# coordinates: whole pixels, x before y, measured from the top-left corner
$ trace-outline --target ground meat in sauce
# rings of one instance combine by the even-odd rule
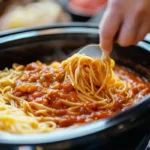
[[[105,118],[109,117],[131,106],[136,102],[142,99],[146,95],[150,92],[150,84],[126,68],[117,66],[114,70],[119,77],[126,82],[131,84],[133,92],[133,96],[131,100],[127,102],[125,101],[123,95],[115,95],[116,103],[111,109],[105,109],[99,110],[98,106],[94,103],[90,102],[86,103],[78,109],[76,111],[77,113],[73,115],[68,114],[66,110],[70,107],[66,105],[59,100],[62,99],[66,99],[72,102],[78,102],[78,98],[74,88],[70,82],[64,82],[64,77],[65,73],[61,67],[56,69],[44,64],[37,62],[33,62],[35,63],[28,64],[19,79],[17,79],[13,93],[14,96],[22,97],[29,102],[35,101],[36,102],[44,105],[51,108],[54,108],[60,111],[54,114],[49,113],[49,115],[54,116],[58,116],[62,117],[61,121],[56,122],[59,127],[64,127],[72,125],[78,123],[92,122],[94,120]],[[140,92],[145,89],[148,89],[144,92]],[[41,114],[36,114],[39,115]]]

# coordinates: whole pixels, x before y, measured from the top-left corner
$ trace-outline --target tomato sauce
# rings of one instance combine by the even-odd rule
[[[27,65],[23,71],[21,76],[16,80],[15,87],[13,93],[15,96],[23,98],[29,102],[36,102],[45,106],[58,110],[57,113],[50,113],[47,115],[52,116],[61,117],[61,121],[56,121],[58,127],[66,127],[75,124],[87,123],[96,120],[100,119],[107,118],[116,114],[133,105],[137,102],[141,100],[146,95],[150,93],[150,83],[146,81],[131,71],[124,67],[116,66],[114,70],[116,74],[120,77],[120,79],[126,82],[131,84],[132,88],[133,95],[130,101],[125,101],[123,95],[115,94],[116,103],[112,108],[108,109],[99,109],[99,107],[96,103],[88,102],[81,106],[75,109],[75,114],[69,114],[67,110],[71,107],[60,100],[67,100],[71,102],[79,102],[76,92],[70,81],[64,81],[65,74],[63,68],[59,67],[58,68],[54,68],[48,65],[38,62],[34,62]],[[41,114],[38,115],[41,116]]]

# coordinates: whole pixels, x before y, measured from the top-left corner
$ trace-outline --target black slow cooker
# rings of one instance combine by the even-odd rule
[[[32,149],[53,150],[78,149],[87,150],[105,149],[109,147],[111,149],[123,145],[122,149],[129,149],[125,147],[128,144],[134,144],[134,142],[139,140],[136,135],[138,134],[140,138],[141,137],[150,130],[150,94],[143,99],[143,100],[127,110],[122,112],[115,116],[107,119],[96,121],[90,124],[74,128],[67,128],[63,130],[44,134],[26,135],[7,135],[0,134],[0,149],[9,149],[7,150],[16,149]],[[84,24],[80,23],[76,23],[74,24],[49,26],[36,28],[20,29],[10,31],[2,32],[0,34],[0,69],[7,67],[11,67],[12,63],[17,63],[26,64],[34,61],[39,60],[43,62],[50,62],[54,60],[61,60],[65,59],[74,51],[88,44],[99,43],[99,33],[98,28],[96,25],[88,23]],[[137,46],[132,46],[124,48],[119,46],[120,45],[115,44],[111,56],[117,63],[126,66],[130,68],[150,81],[150,48],[149,43],[145,38],[145,41],[139,42]],[[21,147],[23,146],[30,146],[28,147]]]

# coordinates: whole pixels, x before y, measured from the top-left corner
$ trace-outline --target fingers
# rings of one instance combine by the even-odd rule
[[[148,19],[145,14],[145,4],[144,7],[141,3],[141,5],[138,4],[134,7],[132,8],[136,11],[134,11],[131,9],[124,14],[124,21],[121,28],[117,41],[117,42],[119,45],[124,47],[133,45],[137,44],[140,40],[142,40],[148,31]],[[147,18],[146,20],[144,19]],[[131,0],[130,2],[132,2]]]
[[[131,19],[132,21],[135,20],[132,24],[131,21],[125,20],[127,22],[123,23],[123,24],[120,31],[117,41],[117,43],[121,46],[125,47],[127,46],[136,45],[139,41],[143,40],[146,35],[149,31],[150,28],[148,23],[147,25],[147,22],[141,19],[136,19],[138,20],[132,19]]]
[[[117,32],[118,31],[121,24],[121,15],[117,12],[116,11],[118,10],[107,10],[107,12],[105,13],[100,25],[100,43],[101,47],[107,55],[111,52],[113,45],[114,38]]]
[[[111,51],[113,46],[113,42],[116,41],[114,38],[116,37],[116,33],[118,35],[117,40],[117,42],[120,46],[124,46],[124,47],[137,44],[140,40],[143,40],[145,36],[150,30],[150,18],[149,20],[150,15],[150,11],[149,7],[150,5],[150,1],[148,0],[136,0],[139,2],[135,3],[135,1],[127,0],[109,0],[108,7],[106,13],[105,13],[100,25],[100,43],[101,47],[105,53],[105,54],[109,54]]]
[[[131,23],[128,21],[127,21],[124,23],[123,24],[120,31],[117,41],[118,44],[124,47],[132,45],[134,45],[136,41],[137,34],[139,29],[139,25],[136,23]]]

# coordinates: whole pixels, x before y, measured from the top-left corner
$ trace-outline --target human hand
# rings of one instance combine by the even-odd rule
[[[113,45],[114,40],[120,45],[125,47],[128,46],[137,44],[140,40],[143,40],[145,36],[150,30],[150,0],[109,0],[108,2],[108,6],[102,20],[100,24],[100,44],[105,53],[108,54],[111,52]]]

